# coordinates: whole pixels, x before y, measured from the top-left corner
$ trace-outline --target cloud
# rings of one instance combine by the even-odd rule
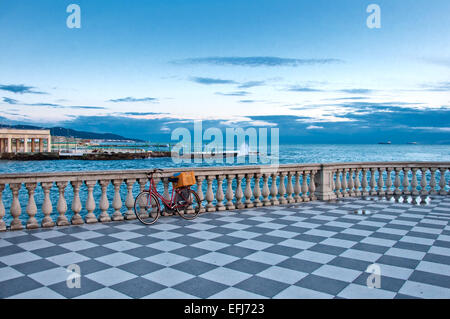
[[[137,116],[141,115],[143,116],[146,115],[155,115],[168,114],[170,113],[154,112],[125,112],[120,114],[129,115],[139,115]]]
[[[424,91],[441,92],[446,92],[450,91],[450,82],[439,82],[441,83],[423,84],[420,86],[426,90]]]
[[[446,67],[450,67],[450,57],[442,57],[438,58],[427,58],[421,59],[424,61],[428,63],[434,64],[437,65]]]
[[[257,100],[247,99],[243,99],[245,100],[239,100],[240,103],[253,103],[258,102]]]
[[[307,87],[295,86],[291,86],[288,90],[288,91],[297,92],[322,92],[323,90]]]
[[[3,102],[14,105],[15,104],[19,103],[18,102],[17,100],[5,97],[3,97]]]
[[[250,88],[254,87],[261,86],[265,85],[265,81],[247,81],[249,82],[244,82],[239,85],[238,88]]]
[[[312,59],[286,58],[267,56],[234,57],[219,57],[191,58],[173,61],[171,63],[180,64],[204,64],[224,66],[229,66],[267,67],[278,67],[282,66],[295,67],[306,65],[313,65],[342,63],[342,60],[334,58]]]
[[[237,91],[233,92],[225,93],[220,92],[216,92],[217,95],[228,96],[246,96],[250,94],[250,92],[244,91]]]
[[[228,80],[216,78],[200,77],[191,77],[191,79],[190,80],[197,83],[206,85],[221,84],[235,84],[238,83],[232,80]]]
[[[373,92],[373,90],[360,88],[356,88],[354,89],[343,89],[339,91],[341,92],[351,94],[369,94]]]
[[[23,94],[27,93],[32,94],[46,94],[48,93],[31,90],[35,87],[29,86],[28,86],[21,84],[17,84],[19,85],[0,85],[0,90],[2,90],[18,94]]]
[[[324,127],[322,126],[310,125],[306,127],[307,130],[320,129],[324,129]]]
[[[150,97],[139,98],[129,97],[123,97],[125,98],[111,99],[107,101],[117,103],[124,102],[154,102],[158,101],[158,99]]]

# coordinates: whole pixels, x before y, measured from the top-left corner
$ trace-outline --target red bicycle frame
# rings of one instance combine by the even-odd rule
[[[170,209],[174,209],[178,206],[174,201],[174,194],[176,193],[180,195],[185,201],[186,199],[174,186],[172,189],[171,197],[169,201],[165,198],[157,191],[156,186],[154,182],[153,176],[151,176],[150,178],[149,176],[150,184],[149,189],[147,190],[150,194],[154,194],[156,196],[162,201],[164,205]],[[151,196],[149,196],[147,205],[148,207],[151,203]],[[188,190],[191,187],[187,186]],[[159,207],[159,202],[158,205]]]

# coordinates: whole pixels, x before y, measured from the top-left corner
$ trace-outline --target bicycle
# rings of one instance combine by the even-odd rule
[[[180,187],[179,188],[173,187],[170,200],[167,199],[157,191],[153,176],[158,171],[162,172],[162,169],[155,169],[147,174],[150,182],[149,188],[139,193],[135,199],[134,207],[134,211],[138,220],[146,225],[152,225],[157,221],[161,214],[161,203],[166,211],[175,212],[183,218],[189,220],[191,220],[197,217],[201,208],[201,201],[197,193],[188,186]],[[169,182],[176,183],[179,179],[175,177],[169,177]]]

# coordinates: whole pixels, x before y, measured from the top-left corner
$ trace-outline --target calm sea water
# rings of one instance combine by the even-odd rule
[[[450,145],[280,145],[279,156],[279,164],[308,163],[352,162],[363,161],[450,161]],[[0,173],[41,172],[70,171],[111,170],[140,169],[155,168],[153,167],[164,168],[182,167],[191,166],[226,166],[231,164],[221,163],[190,163],[176,164],[169,158],[148,158],[150,159],[128,160],[99,161],[64,160],[48,161],[0,161]],[[230,165],[242,165],[249,164],[248,161],[245,163],[235,163]]]
[[[279,160],[280,164],[305,163],[322,163],[368,161],[450,161],[450,145],[437,146],[433,145],[280,145]],[[161,168],[167,168],[187,166],[204,166],[231,165],[222,163],[205,163],[201,164],[187,163],[182,165],[176,164],[169,158],[152,158],[141,160],[97,161],[64,160],[44,161],[0,161],[0,174],[11,173],[37,172],[76,171],[107,170],[148,169],[156,167]],[[27,219],[26,208],[28,197],[26,188],[22,187],[19,192],[19,201],[21,205],[22,213],[19,219],[25,224]],[[5,222],[9,225],[12,219],[9,211],[12,201],[12,193],[6,188],[2,197],[6,211]],[[44,195],[41,187],[37,187],[35,196],[38,212],[35,216],[39,222],[43,219],[42,206]],[[58,213],[56,206],[58,199],[58,189],[54,184],[50,193],[52,205],[52,212],[51,217],[56,220]],[[69,185],[64,193],[69,206],[66,216],[70,219],[73,214],[70,207],[73,197],[73,190]],[[87,213],[85,206],[87,192],[86,185],[82,184],[80,191],[80,197],[83,204],[83,209],[80,214],[84,217]],[[97,204],[94,214],[99,216],[98,200],[101,194],[100,185],[95,185],[94,194]],[[126,185],[122,184],[120,192],[123,203],[121,211],[126,211],[125,200],[127,193]],[[111,204],[114,194],[114,188],[109,184],[107,194],[108,199]],[[133,188],[133,197],[139,193],[139,186],[136,182]],[[163,186],[161,182],[158,186],[158,191],[163,192]],[[217,184],[213,182],[213,191],[216,191]],[[206,193],[206,183],[203,183],[203,192]],[[111,215],[113,211],[111,206],[108,211]],[[237,164],[233,165],[242,165],[250,163]],[[235,188],[235,179],[233,184]]]

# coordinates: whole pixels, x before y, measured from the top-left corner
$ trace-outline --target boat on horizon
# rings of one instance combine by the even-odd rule
[[[380,142],[377,144],[386,144],[384,145],[388,144],[387,145],[391,144],[391,141],[386,141],[388,142]]]

